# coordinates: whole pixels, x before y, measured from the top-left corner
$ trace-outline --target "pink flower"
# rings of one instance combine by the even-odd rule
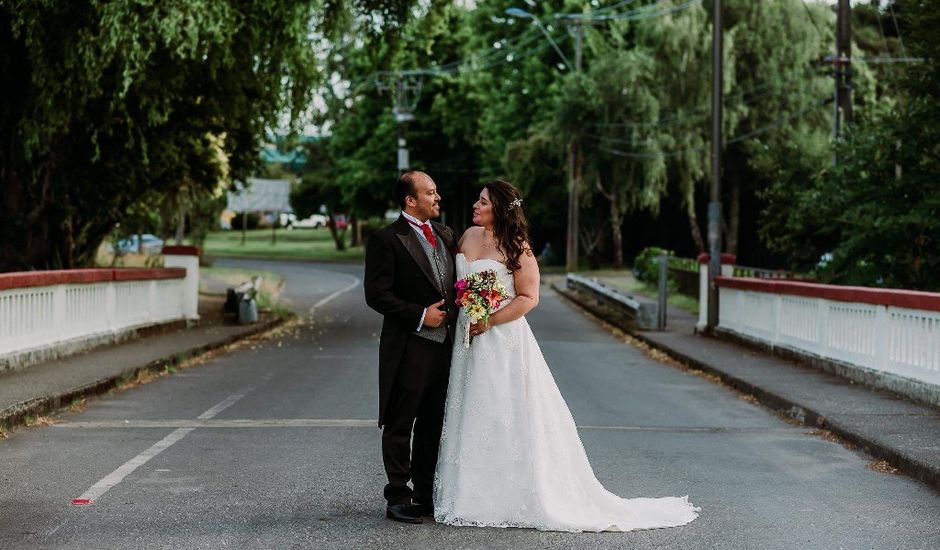
[[[465,290],[467,289],[469,285],[467,280],[465,279],[461,279],[456,282],[455,287],[459,290]]]

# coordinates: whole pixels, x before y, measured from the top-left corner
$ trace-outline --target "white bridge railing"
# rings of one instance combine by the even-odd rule
[[[940,294],[935,293],[858,287],[846,287],[791,281],[722,277],[717,280],[720,288],[719,328],[773,347],[781,347],[801,353],[932,385],[940,385]]]
[[[180,320],[195,318],[196,296],[187,290],[187,269],[176,267],[160,269],[90,269],[24,272],[0,274],[0,370],[21,367],[100,344],[115,342],[139,328]]]

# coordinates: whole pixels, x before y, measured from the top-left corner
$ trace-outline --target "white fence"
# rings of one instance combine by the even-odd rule
[[[116,342],[138,328],[191,318],[195,309],[192,293],[186,290],[187,268],[163,269],[97,269],[29,272],[0,274],[0,370],[19,367],[104,343]]]
[[[801,353],[933,385],[940,385],[940,294],[933,293],[853,287],[842,287],[800,282],[721,277],[720,282],[719,328],[771,346],[784,348]]]

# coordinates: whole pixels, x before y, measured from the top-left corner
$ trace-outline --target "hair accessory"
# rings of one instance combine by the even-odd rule
[[[522,203],[522,199],[521,198],[517,198],[512,201],[511,202],[509,208],[510,210],[516,207],[520,207]]]

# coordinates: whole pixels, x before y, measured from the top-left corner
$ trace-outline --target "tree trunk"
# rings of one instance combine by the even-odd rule
[[[185,206],[181,203],[178,208],[177,217],[177,223],[175,235],[175,245],[182,245],[185,234],[185,228],[186,210]]]
[[[725,250],[732,254],[737,255],[738,251],[738,241],[740,222],[740,182],[733,178],[731,182],[731,193],[728,216],[729,220],[726,237],[726,245]]]
[[[353,247],[361,246],[361,226],[360,221],[358,217],[354,215],[350,215],[350,225],[352,229],[352,233],[350,246]]]
[[[623,253],[622,222],[623,216],[617,200],[610,200],[610,211],[612,227],[613,261],[615,269],[622,269],[624,264]]]
[[[687,214],[690,226],[691,235],[697,249],[700,254],[707,253],[707,249],[703,240],[701,232],[695,211],[694,206],[690,206],[687,211]]]
[[[345,251],[346,247],[344,238],[345,230],[341,231],[336,227],[336,219],[333,213],[329,212],[329,220],[328,227],[332,238],[333,238],[337,251]]]

